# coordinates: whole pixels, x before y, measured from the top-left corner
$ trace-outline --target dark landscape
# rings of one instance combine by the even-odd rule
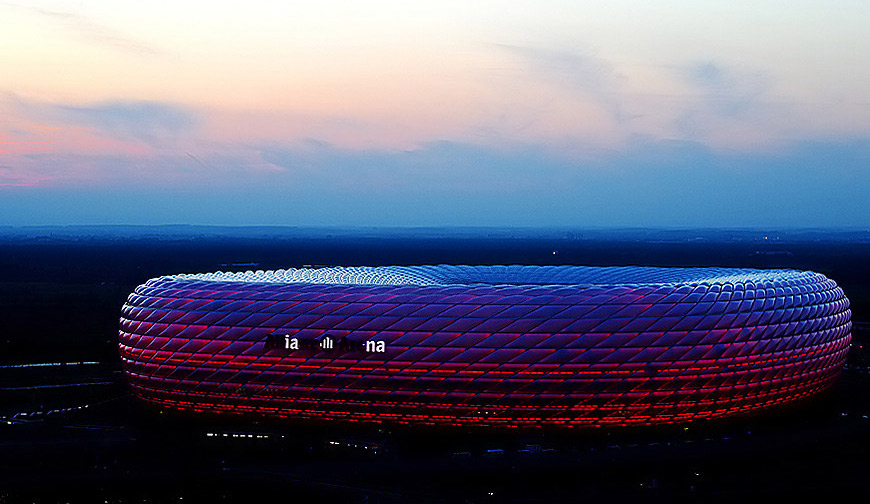
[[[870,234],[865,230],[822,231],[806,230],[641,230],[375,229],[220,228],[178,226],[0,228],[0,452],[0,502],[250,502],[254,501],[381,502],[575,502],[580,498],[670,500],[680,497],[743,498],[774,494],[814,495],[865,494],[870,465],[865,454],[870,443],[870,362],[865,347],[870,328]],[[258,423],[192,418],[153,409],[132,398],[125,384],[117,351],[118,318],[126,296],[145,280],[165,274],[336,265],[441,264],[537,264],[703,266],[807,269],[822,273],[838,282],[852,303],[853,339],[848,364],[832,389],[800,403],[758,414],[711,422],[652,428],[498,432],[367,426]]]

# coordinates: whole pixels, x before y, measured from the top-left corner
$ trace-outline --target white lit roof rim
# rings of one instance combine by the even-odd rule
[[[796,282],[817,278],[821,275],[813,272],[783,269],[764,270],[741,268],[672,268],[637,266],[537,266],[515,265],[490,266],[440,265],[406,266],[293,268],[263,271],[225,272],[168,275],[159,279],[215,282],[336,284],[343,285],[412,285],[423,286],[456,285],[629,285],[719,284]]]

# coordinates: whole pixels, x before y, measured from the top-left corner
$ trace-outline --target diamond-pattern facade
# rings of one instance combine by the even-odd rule
[[[261,416],[425,424],[524,426],[562,425],[577,426],[653,424],[732,415],[806,397],[828,386],[843,367],[851,340],[850,303],[835,282],[816,272],[744,269],[550,266],[445,266],[330,268],[167,276],[151,280],[135,289],[124,306],[120,326],[120,354],[134,393],[154,404],[187,411]]]

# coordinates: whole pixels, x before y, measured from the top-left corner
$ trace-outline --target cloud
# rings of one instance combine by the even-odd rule
[[[772,82],[762,71],[734,68],[712,60],[704,60],[668,68],[678,84],[685,86],[682,97],[676,101],[671,114],[671,124],[676,137],[691,140],[701,140],[710,144],[740,149],[775,146],[791,135],[806,137],[801,131],[804,127],[794,120],[799,114],[800,108],[797,104],[781,99],[775,99],[771,94]]]
[[[75,122],[94,127],[110,134],[122,137],[134,138],[150,142],[167,135],[176,135],[194,127],[196,123],[195,115],[188,109],[167,103],[148,101],[117,101],[88,106],[57,105],[53,107],[57,112]]]
[[[705,106],[710,110],[727,117],[738,117],[743,116],[752,111],[754,107],[760,104],[769,88],[769,83],[761,74],[741,73],[712,61],[704,61],[691,64],[681,70],[682,77],[692,86],[702,91]]]
[[[541,124],[551,120],[558,126],[545,133],[552,139],[561,134],[575,145],[581,142],[597,141],[608,148],[625,142],[637,134],[666,139],[700,141],[720,149],[758,149],[771,148],[789,140],[803,140],[811,137],[814,127],[801,118],[807,116],[805,107],[788,99],[787,95],[774,95],[775,81],[763,70],[726,64],[714,58],[671,64],[621,64],[588,51],[557,47],[547,48],[503,45],[498,48],[510,54],[524,65],[523,78],[539,85],[549,86],[545,91],[561,90],[563,93],[540,93],[554,97]],[[575,106],[592,104],[607,115],[596,116],[593,124],[586,110]]]
[[[0,166],[0,187],[24,187],[35,186],[47,178],[35,175],[16,170],[9,166]]]
[[[65,26],[83,40],[90,43],[105,46],[132,53],[152,55],[161,52],[152,46],[109,27],[96,22],[86,16],[73,12],[52,10],[39,7],[3,2],[2,5],[26,11]]]
[[[612,63],[589,52],[506,45],[498,46],[518,58],[533,69],[540,77],[549,82],[593,99],[601,106],[618,122],[624,122],[628,117],[624,109],[624,102],[622,94],[622,86],[623,76],[617,71]]]
[[[870,140],[798,143],[772,153],[720,152],[699,142],[662,140],[637,136],[624,149],[581,160],[565,159],[544,148],[527,146],[506,150],[446,141],[429,143],[412,150],[349,150],[313,140],[299,145],[272,146],[237,157],[198,152],[168,156],[80,156],[39,153],[22,158],[28,163],[0,173],[8,184],[19,185],[32,174],[52,178],[35,188],[0,187],[0,213],[17,223],[87,222],[95,216],[109,215],[113,222],[355,225],[660,226],[828,226],[865,225],[870,216],[864,196],[870,186]]]
[[[539,170],[542,159],[546,158],[545,168],[560,167],[559,172],[569,171],[569,162],[546,155],[541,147],[521,146],[506,150],[500,150],[477,145],[449,141],[429,142],[409,150],[361,150],[341,149],[324,142],[310,140],[299,145],[289,146],[266,146],[259,151],[264,160],[287,171],[291,177],[308,187],[331,191],[350,192],[368,191],[377,193],[416,192],[432,194],[455,193],[476,193],[522,192],[550,182],[552,173]]]
[[[26,117],[39,121],[59,122],[69,126],[88,126],[107,136],[122,140],[136,140],[153,145],[165,142],[172,142],[180,136],[189,135],[197,126],[199,122],[198,115],[191,109],[171,103],[152,101],[112,101],[86,105],[50,103],[23,99],[15,95],[7,95],[6,105],[16,109]]]
[[[219,153],[207,152],[200,154],[170,152],[158,154],[89,154],[66,152],[45,152],[20,156],[4,171],[0,167],[0,185],[5,181],[7,185],[36,185],[55,188],[87,187],[108,190],[128,190],[132,188],[156,190],[200,190],[204,188],[221,188],[225,190],[273,184],[277,181],[271,175],[279,172],[272,166],[262,161],[255,152],[241,153]]]

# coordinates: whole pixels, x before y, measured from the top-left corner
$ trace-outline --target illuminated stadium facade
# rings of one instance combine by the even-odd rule
[[[133,391],[142,399],[163,407],[191,412],[305,419],[475,426],[582,426],[658,424],[726,416],[764,408],[811,395],[830,385],[844,364],[851,339],[850,304],[836,283],[820,274],[804,271],[692,268],[539,266],[441,266],[328,268],[164,276],[137,287],[124,305],[120,328],[120,354]]]

